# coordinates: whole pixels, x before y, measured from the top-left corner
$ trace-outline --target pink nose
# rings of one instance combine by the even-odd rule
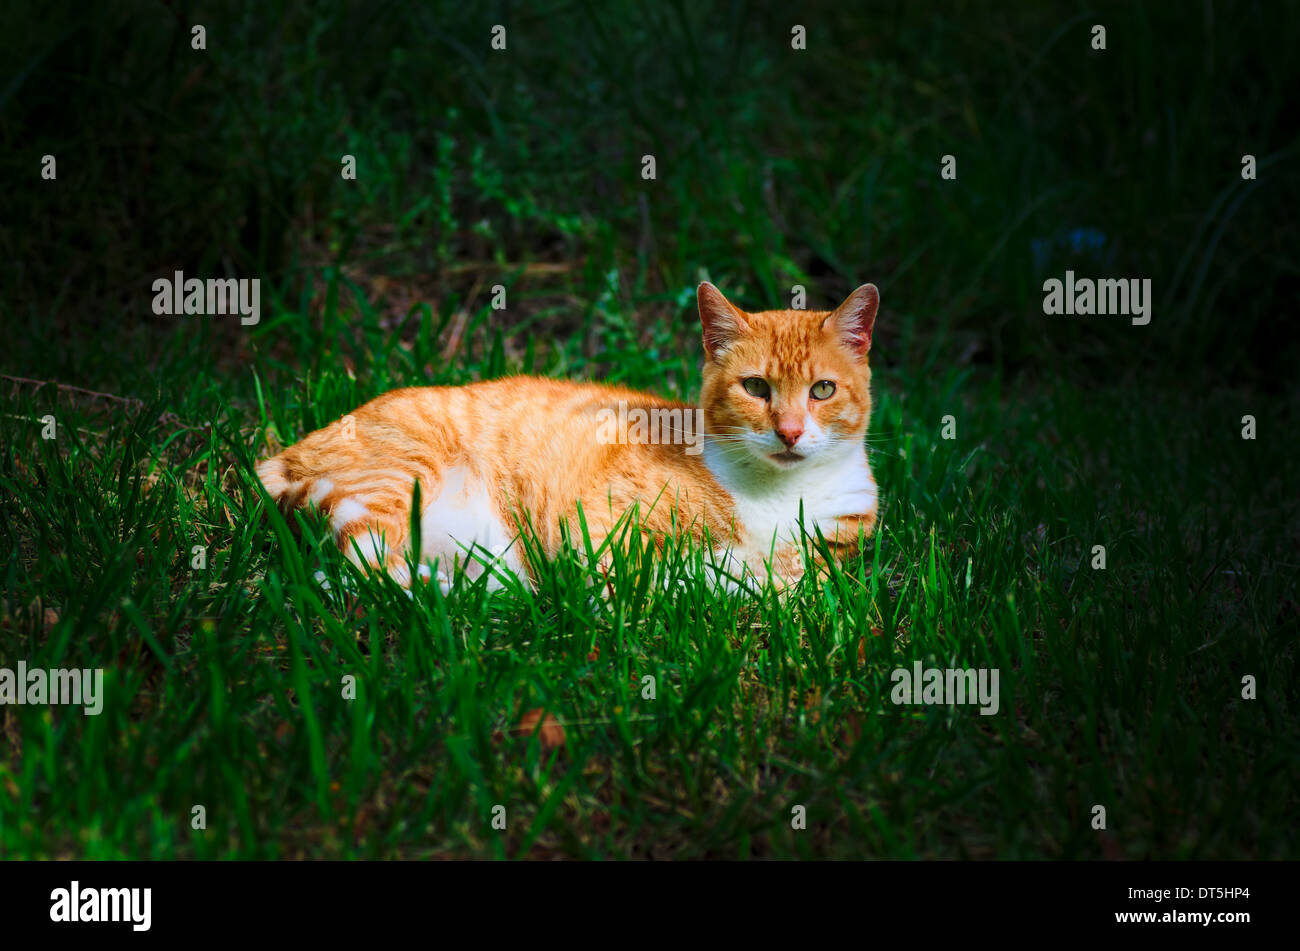
[[[777,425],[775,429],[778,436],[787,447],[793,447],[797,442],[803,433],[803,428],[801,424],[797,422],[782,422]]]

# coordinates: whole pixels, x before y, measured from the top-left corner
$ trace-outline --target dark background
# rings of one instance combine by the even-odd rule
[[[807,4],[796,17],[772,4],[72,3],[44,4],[9,20],[0,47],[7,70],[0,92],[0,166],[5,181],[0,261],[6,322],[16,330],[2,364],[140,391],[168,355],[177,322],[152,318],[149,285],[160,275],[261,277],[264,297],[278,291],[285,334],[317,332],[323,269],[338,265],[368,299],[397,317],[420,299],[443,311],[503,281],[518,303],[496,321],[507,355],[577,337],[595,372],[611,372],[619,346],[693,346],[694,314],[688,292],[705,274],[751,309],[788,304],[791,284],[807,286],[810,307],[830,306],[860,281],[876,281],[884,299],[877,359],[916,370],[970,361],[1020,378],[1066,373],[1093,387],[1136,378],[1205,387],[1258,387],[1276,395],[1295,367],[1296,127],[1285,115],[1300,94],[1295,3],[941,4]],[[1041,282],[1069,268],[1079,276],[1151,278],[1155,296],[1153,323],[1140,329],[1119,318],[1043,318]],[[224,359],[270,340],[266,319],[259,333],[199,330],[209,351]],[[612,330],[591,312],[612,294],[629,325]],[[58,157],[58,184],[39,180],[40,156]],[[191,50],[189,25],[207,21],[207,51]],[[339,157],[357,156],[359,180],[341,181]],[[493,24],[508,24],[506,52],[489,48]],[[957,157],[958,181],[939,179],[941,155]],[[789,48],[794,22],[808,28],[807,51]],[[1258,181],[1241,180],[1241,156],[1257,157]],[[1107,50],[1090,49],[1092,24],[1107,26]],[[640,180],[640,157],[657,159],[658,181]]]

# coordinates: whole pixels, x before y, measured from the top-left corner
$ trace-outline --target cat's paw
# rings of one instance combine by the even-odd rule
[[[345,575],[332,580],[323,570],[318,570],[313,573],[313,579],[321,590],[330,594],[334,597],[356,597],[359,593],[354,581]]]
[[[346,576],[342,576],[332,581],[323,570],[317,570],[312,577],[321,590],[326,593],[328,600],[335,602],[347,615],[360,618],[364,612],[360,595],[354,581]]]
[[[442,596],[446,597],[450,594],[452,587],[451,578],[442,570],[435,571],[430,565],[422,562],[416,565],[416,580],[422,584],[436,583]],[[399,584],[408,597],[414,597],[413,586],[409,569],[406,565],[400,565],[400,572],[390,569],[390,574]]]

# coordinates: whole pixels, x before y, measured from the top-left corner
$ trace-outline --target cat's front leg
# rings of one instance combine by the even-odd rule
[[[761,562],[746,557],[744,552],[728,549],[713,549],[706,555],[705,576],[713,587],[731,594],[751,594],[756,593],[759,582],[766,572]]]
[[[808,534],[815,539],[819,533],[839,557],[845,557],[858,549],[861,539],[872,536],[876,525],[876,512],[874,508],[863,513],[818,519],[808,529]]]

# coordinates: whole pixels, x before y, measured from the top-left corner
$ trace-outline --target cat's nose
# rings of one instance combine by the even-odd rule
[[[776,425],[775,430],[778,436],[787,447],[793,447],[797,442],[803,433],[803,428],[801,423],[794,421],[783,421]]]

